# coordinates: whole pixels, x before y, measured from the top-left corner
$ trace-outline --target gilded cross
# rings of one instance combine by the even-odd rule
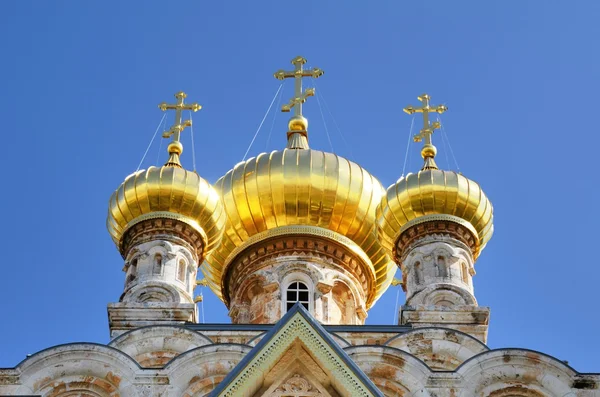
[[[295,78],[295,89],[294,96],[288,104],[283,105],[281,110],[284,112],[288,112],[294,107],[294,116],[302,116],[302,105],[309,96],[314,96],[315,92],[314,88],[310,88],[304,91],[302,89],[302,77],[310,77],[317,78],[323,75],[324,71],[318,68],[308,69],[303,69],[303,65],[308,61],[299,55],[290,62],[294,65],[294,71],[278,70],[273,76],[279,80],[283,80],[286,78]]]
[[[402,110],[408,114],[421,113],[423,114],[423,121],[424,125],[419,134],[414,136],[414,142],[420,142],[425,139],[425,145],[431,145],[432,143],[431,137],[435,129],[440,129],[440,123],[436,121],[432,123],[429,120],[429,112],[436,112],[440,114],[444,113],[448,108],[444,105],[430,105],[430,97],[428,94],[424,94],[418,97],[418,100],[422,102],[423,106],[419,108],[414,108],[411,104]]]
[[[186,127],[190,127],[192,124],[191,120],[182,121],[182,110],[188,110],[196,112],[202,108],[198,103],[186,104],[185,105],[184,100],[187,96],[184,92],[178,92],[175,96],[177,100],[177,104],[168,104],[164,102],[158,105],[162,111],[171,110],[175,110],[175,122],[171,128],[163,133],[163,138],[168,138],[173,135],[173,142],[179,142],[181,133]]]

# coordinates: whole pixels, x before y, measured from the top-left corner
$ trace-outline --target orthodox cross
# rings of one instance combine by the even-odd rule
[[[171,110],[175,110],[175,122],[171,128],[163,133],[163,138],[168,138],[174,134],[173,142],[179,142],[181,133],[186,127],[190,127],[192,124],[191,120],[182,121],[182,110],[190,110],[195,112],[201,109],[201,107],[198,103],[184,104],[184,99],[188,96],[183,92],[178,92],[175,96],[177,100],[177,104],[168,104],[164,102],[158,105],[162,111]]]
[[[279,80],[283,80],[286,78],[295,78],[295,89],[294,96],[288,104],[282,106],[282,112],[289,112],[293,106],[295,116],[302,116],[302,105],[309,96],[314,96],[315,92],[314,88],[310,88],[302,92],[302,77],[310,77],[317,78],[323,75],[324,71],[318,68],[304,70],[303,65],[308,61],[299,55],[290,62],[294,65],[294,70],[290,71],[278,70],[273,76]]]
[[[423,121],[424,125],[419,134],[414,136],[414,142],[421,142],[424,138],[426,145],[432,145],[431,137],[435,129],[440,129],[440,123],[436,121],[432,123],[429,120],[429,112],[436,112],[440,114],[444,113],[448,108],[444,105],[429,105],[430,96],[428,94],[424,94],[418,97],[418,100],[422,102],[423,106],[419,108],[414,108],[411,104],[402,110],[408,114],[421,113],[423,114]]]

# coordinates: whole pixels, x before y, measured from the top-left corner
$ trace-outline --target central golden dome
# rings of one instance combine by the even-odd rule
[[[364,258],[375,281],[372,290],[368,292],[368,307],[388,288],[396,268],[377,238],[376,209],[384,194],[384,189],[378,180],[357,164],[334,154],[310,149],[288,149],[261,154],[237,165],[214,184],[221,197],[228,219],[222,242],[207,258],[202,270],[212,290],[224,300],[228,301],[223,282],[228,267],[240,250],[258,240],[282,233],[283,229],[302,225],[314,228],[294,228],[299,233],[328,233],[336,236],[351,249]],[[304,137],[289,136],[288,147]]]

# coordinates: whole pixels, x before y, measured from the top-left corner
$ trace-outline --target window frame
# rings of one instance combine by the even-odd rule
[[[290,287],[295,283],[300,283],[304,284],[307,288],[308,292],[308,312],[314,315],[314,297],[315,293],[314,288],[314,284],[310,278],[306,274],[300,273],[293,273],[286,276],[282,282],[281,295],[281,309],[283,315],[288,312],[287,304],[288,304],[287,294]],[[299,301],[297,299],[294,303]]]

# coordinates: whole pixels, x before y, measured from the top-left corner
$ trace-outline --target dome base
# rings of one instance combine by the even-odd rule
[[[320,236],[310,235],[283,235],[264,240],[249,247],[234,258],[226,274],[223,290],[233,323],[252,323],[261,324],[277,322],[286,312],[289,304],[293,305],[296,292],[289,292],[290,285],[300,282],[306,289],[306,308],[320,321],[327,324],[362,324],[367,314],[366,310],[368,297],[373,296],[374,286],[374,276],[365,270],[369,268],[356,253],[343,244]]]

